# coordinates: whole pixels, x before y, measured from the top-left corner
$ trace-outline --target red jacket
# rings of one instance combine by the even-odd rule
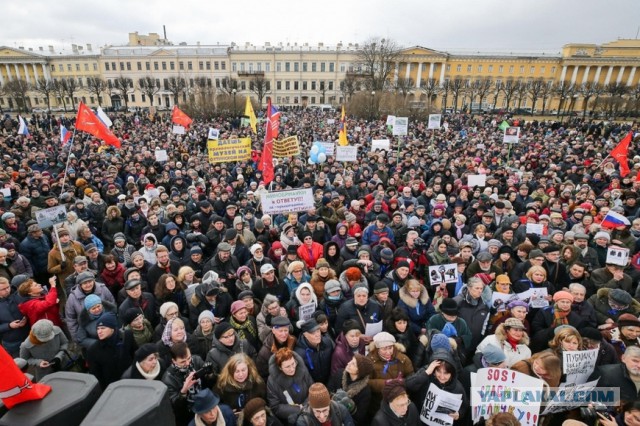
[[[40,297],[30,299],[20,304],[18,307],[21,313],[27,317],[30,325],[33,326],[39,319],[47,319],[53,322],[54,325],[61,327],[63,325],[60,316],[57,292],[57,288],[51,288],[48,294]]]
[[[306,244],[302,244],[297,250],[298,257],[303,260],[308,268],[311,269],[315,268],[318,259],[322,258],[324,250],[323,245],[313,242],[311,246],[311,255],[308,247]]]

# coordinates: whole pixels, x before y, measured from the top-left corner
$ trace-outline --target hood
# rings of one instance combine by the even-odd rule
[[[143,242],[149,237],[153,239],[155,243],[153,244],[157,245],[157,237],[152,233],[146,233],[143,238]],[[144,247],[144,244],[143,245]]]
[[[400,288],[399,293],[399,297],[405,304],[414,309],[417,305],[417,299],[415,299],[409,294],[406,284]],[[422,305],[426,305],[430,299],[427,291],[425,287],[421,285],[419,300]]]
[[[330,241],[325,243],[324,242],[323,258],[331,260],[335,262],[335,261],[339,260],[340,256],[340,248],[338,244],[334,241]],[[332,246],[336,247],[336,255],[332,257],[327,254],[328,252],[328,248]]]
[[[234,229],[239,224],[243,222],[243,220],[241,216],[236,216],[233,221],[233,225]]]
[[[300,303],[300,296],[301,290],[305,288],[309,290],[311,293],[312,300],[317,307],[317,297],[310,283],[305,282],[301,284],[296,288],[295,292],[295,296],[296,300]]]
[[[173,237],[172,237],[170,241],[170,248],[171,252],[177,253],[177,249],[176,251],[174,247],[174,242],[179,239],[182,240],[183,244],[183,249],[179,252],[181,253],[185,252],[188,248],[188,245],[186,239],[181,235],[177,235]]]
[[[169,222],[165,225],[165,229],[166,233],[167,233],[172,230],[180,230],[180,228],[173,222]]]
[[[428,364],[435,360],[441,360],[449,363],[451,367],[452,373],[450,380],[446,385],[449,385],[456,382],[457,376],[456,364],[457,364],[452,355],[451,352],[443,349],[439,349],[434,351],[429,360]]]

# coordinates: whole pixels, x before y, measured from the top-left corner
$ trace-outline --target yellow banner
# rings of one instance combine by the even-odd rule
[[[273,148],[273,158],[283,158],[298,155],[300,155],[300,147],[299,142],[297,136],[292,136],[279,140],[274,141]]]
[[[251,156],[251,138],[239,138],[241,139],[209,140],[207,143],[209,162],[212,163],[221,163],[250,160]]]

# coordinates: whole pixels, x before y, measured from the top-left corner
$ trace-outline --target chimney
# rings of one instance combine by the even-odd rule
[[[72,44],[72,49],[73,53],[78,53],[78,46],[76,44]]]
[[[91,44],[87,44],[86,47],[87,47],[87,51],[92,52],[92,46]]]
[[[55,53],[54,48],[54,46],[53,45],[49,45],[48,48],[50,53]]]
[[[20,46],[19,49],[21,50],[25,50],[24,46]]]
[[[39,48],[39,51],[43,51],[43,47],[41,45]]]
[[[29,51],[33,51],[33,48],[29,47],[28,49]]]

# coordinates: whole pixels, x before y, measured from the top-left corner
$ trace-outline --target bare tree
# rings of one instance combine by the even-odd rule
[[[449,79],[445,79],[441,84],[441,90],[443,94],[442,107],[442,111],[445,112],[446,110],[448,98],[449,95],[452,91],[452,84],[450,80]]]
[[[62,82],[62,80],[55,79],[54,78],[52,88],[53,86],[53,92],[55,95],[63,105],[63,109],[66,113],[66,98],[65,100],[66,95],[64,86]]]
[[[395,63],[402,60],[401,48],[395,41],[383,38],[373,37],[366,41],[358,53],[357,62],[366,74],[365,81],[368,89],[375,91],[380,91],[385,90],[388,86],[388,80],[395,68]]]
[[[517,107],[519,109],[520,109],[522,105],[522,101],[526,99],[528,92],[528,82],[521,80],[517,80],[516,83],[515,95],[518,102]]]
[[[75,78],[70,77],[68,78],[63,78],[60,82],[64,92],[66,96],[70,98],[72,105],[72,109],[75,110],[76,108],[75,99],[75,95],[79,90],[80,88]]]
[[[154,106],[154,99],[155,95],[159,92],[160,88],[157,84],[157,80],[150,76],[146,76],[138,79],[138,87],[141,93],[142,93],[149,98],[150,106]]]
[[[563,110],[565,106],[565,102],[567,98],[571,98],[575,92],[575,85],[568,81],[560,81],[562,82],[557,82],[555,86],[553,91],[555,95],[559,96],[559,103],[557,112],[556,116],[559,117],[561,113],[564,114]]]
[[[394,86],[395,93],[401,93],[405,100],[411,90],[415,89],[415,81],[411,78],[398,78]]]
[[[516,93],[518,86],[517,82],[513,79],[509,78],[505,83],[501,84],[500,89],[504,94],[504,98],[506,102],[506,110],[509,111],[511,107],[511,101]]]
[[[473,82],[476,83],[474,87],[475,96],[477,96],[480,108],[482,108],[483,103],[486,98],[492,90],[494,84],[493,80],[489,77],[484,77]]]
[[[420,90],[424,92],[427,97],[428,106],[428,110],[431,111],[431,104],[435,96],[440,93],[440,85],[437,83],[435,78],[430,78],[426,80],[422,80],[420,87]]]
[[[551,81],[547,81],[542,86],[540,90],[540,96],[542,99],[542,115],[544,115],[546,110],[547,101],[549,100],[553,93],[553,85]]]
[[[320,81],[319,84],[319,89],[317,92],[321,95],[320,99],[320,103],[323,104],[327,103],[326,102],[326,94],[328,90],[328,86],[326,81]],[[261,109],[261,105],[260,103],[260,107]]]
[[[349,102],[355,93],[358,89],[358,84],[357,80],[354,76],[348,75],[345,79],[340,82],[340,89],[346,102]]]
[[[179,95],[185,92],[187,85],[185,79],[181,77],[170,77],[168,80],[168,90],[173,96],[175,106],[179,104]]]
[[[26,80],[22,79],[13,79],[6,83],[4,87],[5,93],[12,98],[15,102],[19,112],[28,112],[29,106],[29,99],[27,94],[30,89],[30,84]]]
[[[257,95],[260,110],[262,107],[262,103],[264,98],[270,90],[270,81],[261,75],[255,75],[249,82],[249,87],[251,91]]]
[[[532,112],[536,111],[535,110],[536,104],[541,95],[543,88],[548,83],[542,78],[537,78],[530,82],[527,87],[528,93],[532,101]]]
[[[617,110],[619,110],[621,106],[621,102],[622,98],[628,91],[628,87],[621,83],[616,82],[607,84],[604,88],[604,92],[609,96],[611,102],[608,102],[609,108],[609,114],[611,114],[615,117]]]
[[[104,79],[97,77],[87,77],[87,91],[91,94],[96,96],[99,106],[102,106],[102,94],[107,91],[107,85]]]
[[[35,92],[39,93],[44,96],[47,104],[47,108],[50,112],[51,108],[51,102],[50,102],[52,94],[54,94],[53,81],[49,80],[44,77],[39,77],[36,81],[32,88]]]
[[[234,89],[238,90],[238,81],[234,78],[228,77],[224,77],[221,81],[220,91],[224,94],[231,94],[233,90]]]
[[[461,77],[456,77],[451,83],[451,92],[453,96],[454,103],[453,104],[453,110],[455,113],[458,109],[458,98],[461,93],[463,93],[466,86],[466,81]]]
[[[589,101],[592,97],[601,95],[604,91],[602,87],[599,83],[595,82],[586,82],[578,88],[578,92],[583,98],[583,118],[587,117],[586,116]]]
[[[114,89],[118,91],[121,96],[122,100],[124,101],[125,109],[128,108],[129,95],[133,90],[133,81],[130,77],[118,76],[113,82]]]

